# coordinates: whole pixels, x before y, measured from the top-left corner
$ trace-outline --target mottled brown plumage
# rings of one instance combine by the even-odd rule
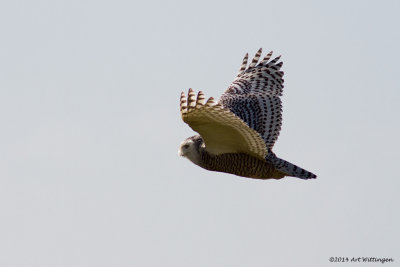
[[[208,170],[233,174],[244,177],[262,179],[267,179],[271,178],[276,179],[280,179],[284,177],[285,173],[281,172],[274,167],[274,165],[264,160],[261,160],[243,153],[229,153],[218,155],[211,155],[205,151],[201,151],[201,156],[202,162],[198,165],[203,168]]]

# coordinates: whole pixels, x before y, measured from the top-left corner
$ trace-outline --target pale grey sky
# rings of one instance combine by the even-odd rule
[[[0,202],[0,267],[49,266],[192,266],[377,266],[381,264],[329,263],[329,257],[387,257],[395,259],[394,267],[400,260],[399,172],[400,60],[399,1],[134,1],[44,1],[1,1],[0,6]],[[194,132],[180,120],[179,94],[191,87],[217,99],[235,77],[245,52],[254,55],[259,47],[282,56],[285,82],[283,101],[283,128],[274,150],[277,155],[317,174],[319,179],[308,181],[292,178],[275,181],[252,180],[221,173],[208,172],[177,156],[178,144]]]

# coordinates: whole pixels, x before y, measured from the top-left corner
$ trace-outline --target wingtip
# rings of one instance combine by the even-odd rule
[[[260,64],[265,65],[266,65],[268,61],[271,57],[273,53],[273,51],[270,51],[263,59]]]
[[[277,62],[277,60],[278,62],[281,57],[281,55],[278,55],[273,61]]]
[[[201,91],[199,91],[197,95],[196,106],[199,106],[204,105],[205,96],[203,92]]]
[[[189,109],[195,107],[196,103],[196,99],[195,94],[192,88],[189,88],[188,95],[187,104],[188,102],[188,107]]]
[[[262,53],[262,48],[260,48],[255,55],[251,62],[249,66],[249,68],[252,68],[256,66]]]
[[[212,106],[216,103],[215,102],[213,97],[210,97],[207,101],[205,105],[208,106]]]
[[[187,100],[186,96],[184,92],[181,92],[180,101],[180,109],[181,113],[186,113],[187,109]]]
[[[248,55],[249,57],[248,53],[246,53],[242,61],[242,63],[238,73],[239,75],[244,72],[247,66],[248,60]]]

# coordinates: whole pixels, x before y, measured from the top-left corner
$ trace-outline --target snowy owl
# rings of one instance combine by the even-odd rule
[[[199,91],[197,95],[190,88],[187,97],[184,92],[181,93],[180,102],[181,117],[193,130],[200,134],[188,138],[181,143],[179,150],[179,155],[187,158],[195,164],[207,170],[233,174],[244,177],[263,179],[278,179],[289,176],[305,179],[316,178],[316,175],[295,165],[277,157],[272,151],[273,146],[278,137],[281,128],[282,114],[281,96],[283,87],[283,73],[280,69],[283,63],[279,62],[280,56],[270,61],[272,52],[268,53],[260,63],[258,62],[263,49],[259,50],[247,68],[248,53],[244,58],[238,74],[217,103],[211,96],[206,102],[203,92]]]

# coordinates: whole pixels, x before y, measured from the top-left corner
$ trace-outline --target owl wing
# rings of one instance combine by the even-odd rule
[[[280,69],[283,63],[279,62],[280,56],[270,61],[268,60],[272,57],[272,52],[268,53],[260,63],[258,63],[262,50],[261,48],[247,68],[248,54],[245,55],[238,75],[221,97],[218,103],[229,110],[244,121],[248,126],[258,132],[262,137],[267,147],[271,150],[278,137],[282,122],[282,106],[280,98],[283,88],[283,73]]]
[[[189,88],[188,99],[183,92],[181,93],[180,104],[181,115],[184,122],[188,124],[192,129],[200,134],[204,141],[208,152],[215,155],[227,153],[244,153],[249,154],[261,159],[265,159],[267,152],[265,143],[260,134],[255,130],[249,127],[244,121],[220,104],[215,103],[212,97],[205,102],[204,94],[200,91],[196,97],[192,89]]]

